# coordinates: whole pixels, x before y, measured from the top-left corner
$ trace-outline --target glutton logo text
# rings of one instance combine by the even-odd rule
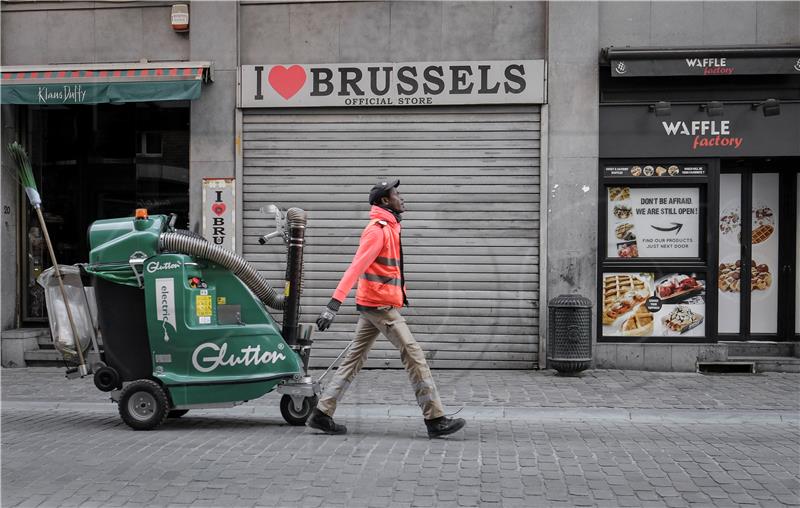
[[[726,120],[722,121],[701,120],[697,121],[693,121],[661,122],[665,132],[668,136],[681,135],[692,138],[692,150],[709,147],[726,147],[735,149],[739,149],[743,143],[743,138],[732,135],[730,121]]]
[[[243,347],[236,353],[227,354],[228,344],[224,343],[220,346],[212,342],[208,342],[200,345],[195,349],[192,355],[192,364],[196,370],[203,373],[207,373],[213,371],[221,366],[225,366],[234,367],[239,365],[248,366],[255,366],[263,364],[274,364],[281,360],[285,360],[286,356],[282,353],[277,351],[261,351],[261,345]]]
[[[170,270],[178,268],[181,266],[179,263],[175,263],[169,262],[162,263],[157,261],[154,261],[147,264],[146,269],[148,273],[154,273],[158,271]]]

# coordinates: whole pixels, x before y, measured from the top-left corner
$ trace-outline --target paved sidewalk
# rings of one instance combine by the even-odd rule
[[[695,374],[592,370],[579,377],[561,377],[547,371],[434,371],[445,405],[468,419],[466,430],[443,440],[428,440],[404,371],[362,371],[337,412],[337,421],[348,424],[347,436],[327,436],[283,423],[274,393],[236,408],[196,411],[153,432],[133,432],[120,421],[114,405],[87,380],[66,381],[61,369],[35,368],[2,370],[2,506],[226,506],[354,506],[800,506],[800,374],[765,374],[753,376],[704,376]]]
[[[559,376],[553,371],[495,371],[433,370],[443,403],[451,407],[584,408],[766,410],[800,411],[800,374],[766,373],[755,375],[702,375],[687,373],[664,373],[640,371],[598,370],[585,371],[577,377]],[[108,400],[108,396],[95,388],[90,377],[73,381],[65,380],[63,368],[2,369],[0,376],[2,387],[2,400],[46,400],[100,402]],[[417,406],[404,370],[365,370],[360,373],[347,393],[342,405],[383,404]],[[247,403],[255,406],[274,405],[274,400],[269,396]],[[311,373],[319,376],[321,370]]]

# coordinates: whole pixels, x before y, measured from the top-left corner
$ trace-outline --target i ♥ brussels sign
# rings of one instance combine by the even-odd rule
[[[543,60],[511,61],[402,62],[398,63],[314,64],[246,65],[241,67],[240,107],[305,107],[338,106],[348,107],[483,104],[539,104],[544,102],[545,65]]]

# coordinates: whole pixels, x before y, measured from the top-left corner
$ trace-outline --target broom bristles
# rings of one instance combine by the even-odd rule
[[[17,167],[17,172],[18,178],[22,186],[26,188],[31,188],[36,191],[36,184],[29,158],[23,146],[16,141],[9,144],[7,148],[13,160]]]

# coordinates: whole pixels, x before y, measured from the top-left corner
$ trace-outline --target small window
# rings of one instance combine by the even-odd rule
[[[139,132],[137,136],[137,144],[136,148],[137,156],[144,157],[158,157],[162,156],[162,136],[160,132]]]

